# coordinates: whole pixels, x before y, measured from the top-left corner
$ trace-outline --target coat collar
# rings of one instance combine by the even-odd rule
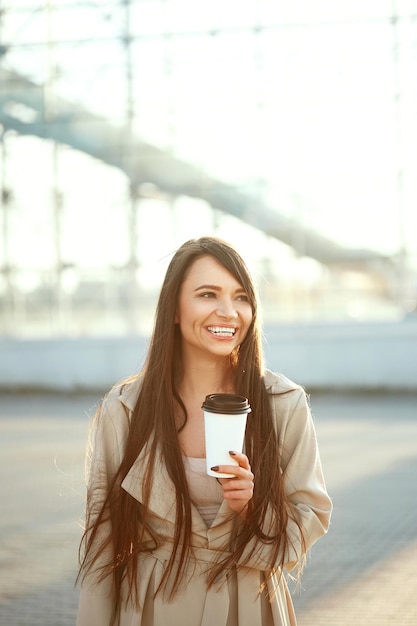
[[[138,375],[126,381],[122,384],[120,393],[119,398],[123,405],[132,413],[134,409],[139,395],[140,390],[142,386],[142,378]]]

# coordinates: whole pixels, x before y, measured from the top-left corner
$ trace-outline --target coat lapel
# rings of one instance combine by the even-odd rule
[[[175,491],[174,486],[169,476],[166,471],[163,463],[157,461],[154,467],[149,505],[150,510],[155,514],[162,518],[175,523]],[[122,488],[138,501],[143,503],[144,497],[144,478],[148,460],[148,446],[142,450],[142,451],[129,471],[122,483]]]
[[[150,511],[164,520],[175,524],[176,512],[176,502],[175,487],[160,456],[156,460],[154,465],[149,506]],[[122,488],[139,502],[143,502],[144,496],[144,478],[147,466],[149,454],[149,446],[145,446],[129,471],[122,483]],[[128,385],[123,389],[120,395],[120,400],[130,414],[134,409],[142,382],[138,379],[137,383]],[[194,505],[192,505],[192,520],[193,532],[199,535],[207,542],[207,526]]]
[[[176,497],[174,485],[167,471],[163,462],[158,459],[155,463],[152,478],[151,492],[149,502],[149,509],[154,514],[168,522],[175,524],[176,512]],[[122,488],[139,502],[143,502],[144,496],[144,479],[149,453],[146,447],[138,457],[126,476],[122,483]],[[193,532],[207,538],[207,527],[194,505],[192,505],[192,518]]]
[[[154,466],[151,491],[149,505],[150,510],[158,516],[175,524],[175,488],[165,468],[164,464],[157,460]],[[147,444],[141,452],[124,479],[122,483],[122,488],[139,502],[143,502],[144,498],[144,479],[148,462],[149,454],[149,447]],[[138,379],[127,385],[122,390],[120,396],[120,400],[127,410],[130,416],[134,409],[141,387],[141,379]]]

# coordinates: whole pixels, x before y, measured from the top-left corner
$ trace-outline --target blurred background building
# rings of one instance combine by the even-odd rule
[[[202,2],[186,0],[2,0],[0,12],[0,188],[1,192],[0,295],[0,333],[3,338],[119,336],[149,332],[160,283],[172,253],[185,239],[213,233],[236,244],[255,275],[263,301],[265,322],[277,324],[402,321],[415,314],[417,287],[417,0],[285,0],[237,0]]]

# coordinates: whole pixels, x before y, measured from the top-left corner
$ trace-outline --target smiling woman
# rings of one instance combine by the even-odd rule
[[[148,354],[142,373],[115,386],[105,397],[93,422],[88,453],[86,529],[82,539],[80,576],[82,584],[77,625],[164,626],[168,623],[195,626],[215,623],[219,626],[294,626],[296,622],[286,582],[286,571],[302,567],[306,552],[328,529],[332,505],[326,490],[309,406],[303,389],[282,375],[264,370],[257,297],[251,277],[242,258],[230,244],[214,237],[205,237],[185,242],[171,259],[161,290]],[[206,450],[202,403],[209,394],[241,395],[250,402],[243,451],[230,450],[230,464],[215,464],[211,469],[218,477],[204,473]]]

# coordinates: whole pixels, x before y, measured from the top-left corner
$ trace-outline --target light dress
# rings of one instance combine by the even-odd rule
[[[192,502],[195,506],[206,524],[207,528],[210,528],[217,514],[222,503],[223,498],[221,485],[217,482],[216,478],[208,475],[206,471],[206,458],[197,458],[184,456],[184,465]]]

